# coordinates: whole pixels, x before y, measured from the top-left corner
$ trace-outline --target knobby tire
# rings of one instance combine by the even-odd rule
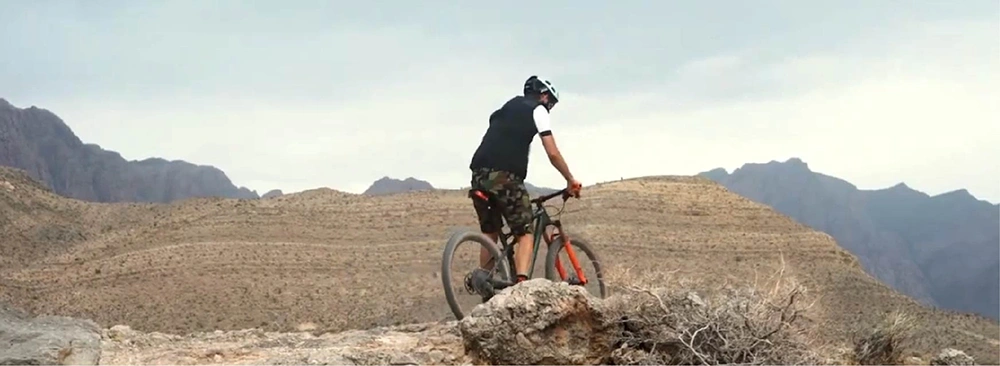
[[[586,262],[579,254],[581,251],[586,254],[587,259],[594,268],[597,278],[588,278],[588,284],[583,286],[585,290],[593,281],[597,281],[600,289],[600,298],[607,298],[607,292],[603,269],[601,265],[601,261],[596,253],[586,241],[572,236],[570,236],[570,244],[573,248],[576,255],[580,262],[581,268],[586,272]],[[546,270],[546,278],[555,282],[563,282],[554,263],[558,257],[559,253],[564,251],[565,236],[559,232],[547,249],[545,266]],[[575,273],[573,266],[567,259],[560,262],[569,273]]]
[[[480,232],[466,231],[453,234],[446,245],[443,255],[442,262],[441,276],[447,301],[457,321],[463,319],[464,315],[458,302],[455,296],[455,289],[452,285],[452,280],[454,276],[451,270],[451,264],[454,257],[455,251],[459,245],[465,242],[472,242],[476,243],[481,247],[485,247],[490,253],[493,259],[495,272],[494,276],[498,276],[500,280],[509,281],[511,277],[509,271],[509,267],[496,245],[486,236]],[[460,274],[459,277],[464,282],[465,274]],[[478,257],[478,250],[476,254]]]

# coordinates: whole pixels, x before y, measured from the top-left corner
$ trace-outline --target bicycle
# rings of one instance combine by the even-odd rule
[[[561,214],[570,195],[567,188],[559,191],[532,199],[531,203],[534,207],[531,223],[533,229],[533,253],[528,278],[533,278],[534,268],[541,241],[545,241],[547,249],[545,266],[546,278],[552,281],[565,281],[571,285],[586,286],[591,281],[584,274],[575,252],[574,247],[584,252],[595,268],[601,298],[605,298],[607,293],[600,261],[596,253],[586,241],[579,239],[571,239],[563,229],[562,221],[558,219],[553,220],[544,206],[545,202],[559,196],[563,198],[563,206],[556,215]],[[516,273],[514,262],[514,247],[516,241],[505,224],[506,233],[502,228],[498,236],[499,247],[488,237],[477,230],[455,232],[447,242],[443,255],[441,276],[447,301],[457,320],[461,320],[464,316],[456,298],[455,290],[451,285],[453,276],[450,266],[458,245],[467,241],[474,242],[487,249],[491,257],[490,261],[493,265],[487,273],[480,279],[485,288],[476,288],[473,284],[475,270],[466,275],[464,280],[466,292],[480,295],[484,303],[498,291],[513,286],[512,275]],[[469,198],[483,200],[495,207],[495,202],[489,192],[474,189],[469,189]],[[569,274],[559,257],[559,252],[565,250],[574,271]],[[549,228],[553,229],[552,233],[547,232]]]

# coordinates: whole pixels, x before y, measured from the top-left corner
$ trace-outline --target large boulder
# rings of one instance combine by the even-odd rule
[[[57,316],[46,316],[31,318],[28,314],[0,305],[0,365],[49,365],[70,364],[97,365],[101,354],[101,342],[100,329],[94,321]]]
[[[459,327],[467,354],[477,361],[490,364],[601,364],[610,353],[617,329],[607,318],[601,301],[589,295],[583,288],[541,279],[533,279],[501,291],[489,301],[474,308],[470,314],[459,322]]]

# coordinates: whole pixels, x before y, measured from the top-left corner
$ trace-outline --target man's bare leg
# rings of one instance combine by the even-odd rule
[[[515,281],[516,283],[521,275],[527,276],[529,269],[533,247],[533,237],[529,234],[525,234],[517,237],[517,244],[514,249],[515,251],[514,256],[515,268],[517,273],[515,273]]]
[[[488,262],[493,258],[488,250],[481,246],[480,255],[480,268],[488,270],[492,269],[492,265]],[[495,245],[497,242],[499,237],[499,233],[482,233],[490,238]]]

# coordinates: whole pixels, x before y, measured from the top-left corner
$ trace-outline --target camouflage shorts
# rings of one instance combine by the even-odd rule
[[[532,216],[530,197],[525,187],[523,179],[509,172],[486,169],[473,170],[471,185],[473,189],[478,189],[491,193],[493,197],[493,207],[479,199],[474,199],[474,206],[479,220],[481,232],[494,233],[499,232],[502,226],[501,217],[506,220],[511,232],[515,237],[531,233],[530,223]]]

